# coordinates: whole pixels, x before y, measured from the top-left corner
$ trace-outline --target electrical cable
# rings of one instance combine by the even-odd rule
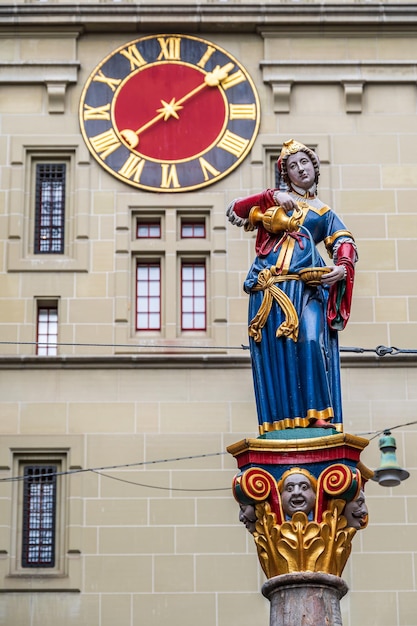
[[[101,343],[64,342],[48,343],[8,341],[0,341],[0,345],[11,345],[22,346],[27,345],[43,347],[58,347],[62,346],[71,347],[96,347],[140,349],[155,349],[168,350],[172,352],[174,348],[178,350],[198,350],[208,352],[222,350],[240,350],[247,351],[250,349],[249,345],[242,344],[239,346],[218,346],[196,345],[178,345],[178,346],[158,344],[123,344]],[[397,356],[401,354],[417,354],[417,349],[390,347],[380,345],[375,348],[367,348],[351,346],[343,346],[339,347],[340,352],[350,352],[359,354],[374,353],[379,357],[392,356]],[[48,356],[56,356],[54,355],[45,355]]]
[[[371,441],[378,436],[388,431],[391,431],[400,428],[408,426],[417,424],[417,420],[414,421],[386,428],[383,429],[378,431],[374,431],[362,433],[358,433],[358,436],[367,435],[374,435],[368,439]]]
[[[173,491],[222,491],[230,488],[206,488],[202,489],[174,488],[167,488],[139,483],[104,474],[102,470],[121,469],[149,465],[173,462],[217,456],[222,456],[228,454],[224,451],[218,452],[193,455],[148,461],[137,462],[126,464],[113,465],[94,468],[80,468],[72,469],[61,472],[56,472],[48,473],[48,476],[61,476],[72,475],[90,472],[96,473],[105,477],[141,486],[157,489],[161,489]],[[0,478],[0,483],[7,482],[18,482],[27,479],[27,477],[20,475],[4,478]]]
[[[191,488],[183,488],[165,487],[159,486],[140,483],[132,481],[118,477],[112,476],[96,470],[92,469],[90,471],[104,477],[125,483],[131,484],[137,486],[167,491],[193,492],[202,492],[225,491],[230,491],[231,487],[215,488],[201,488],[197,489]]]
[[[61,476],[72,475],[90,472],[114,480],[125,483],[143,487],[168,491],[199,492],[225,491],[230,489],[230,487],[208,488],[182,488],[166,487],[141,483],[109,475],[103,472],[112,469],[121,469],[173,462],[218,456],[223,456],[227,454],[226,450],[221,452],[207,453],[196,455],[189,455],[181,457],[177,457],[130,463],[98,467],[94,468],[78,468],[65,471],[48,474],[48,476]],[[397,429],[417,424],[417,419],[415,421],[399,424],[376,431],[372,431],[356,434],[357,436],[374,435],[368,440],[371,441],[383,433]],[[9,482],[13,482],[25,480],[25,476],[20,475],[4,478],[0,478],[0,483]]]

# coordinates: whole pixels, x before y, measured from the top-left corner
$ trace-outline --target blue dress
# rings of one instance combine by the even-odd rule
[[[316,198],[304,204],[302,227],[297,233],[287,233],[276,242],[266,255],[257,255],[244,282],[244,290],[250,295],[249,310],[250,347],[255,394],[260,434],[275,430],[309,426],[316,418],[330,421],[336,430],[342,430],[342,412],[338,334],[328,326],[326,314],[329,290],[326,286],[308,286],[300,279],[299,271],[310,266],[325,266],[324,262],[315,245],[324,240],[330,254],[339,240],[346,241],[348,232],[339,217]],[[256,321],[265,298],[265,277],[271,279],[271,267],[274,274],[270,283],[277,292],[278,299],[271,296],[266,318],[260,328]],[[288,330],[288,310],[292,304],[298,329]]]

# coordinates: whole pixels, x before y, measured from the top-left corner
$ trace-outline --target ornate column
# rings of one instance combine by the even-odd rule
[[[357,253],[353,236],[341,220],[317,195],[321,161],[313,149],[293,139],[283,142],[277,166],[280,177],[280,189],[267,189],[258,194],[233,200],[226,210],[229,221],[236,226],[258,231],[255,244],[256,257],[245,280],[244,289],[249,295],[249,344],[260,437],[256,439],[246,439],[230,446],[228,450],[236,459],[240,470],[233,482],[234,495],[240,506],[240,519],[253,536],[261,566],[268,580],[264,592],[271,600],[271,626],[308,626],[337,626],[340,622],[339,600],[345,589],[340,577],[351,550],[351,542],[356,531],[368,523],[362,485],[373,474],[360,463],[360,453],[369,441],[343,432],[341,381],[338,335],[349,319]],[[327,266],[316,245],[323,241],[334,266]],[[263,62],[264,82],[274,82],[274,70]]]
[[[233,480],[233,493],[240,506],[240,518],[254,538],[260,564],[267,578],[261,592],[271,601],[270,626],[342,626],[339,601],[348,591],[341,575],[351,552],[352,540],[357,531],[367,526],[367,510],[364,502],[363,485],[374,474],[360,462],[360,453],[369,444],[366,439],[324,428],[299,428],[267,433],[255,439],[245,439],[229,446],[228,451],[236,458],[239,470]]]

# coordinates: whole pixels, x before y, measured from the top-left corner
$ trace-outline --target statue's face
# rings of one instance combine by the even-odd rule
[[[343,512],[343,514],[346,518],[348,525],[349,526],[358,530],[365,527],[367,523],[368,517],[368,510],[365,501],[365,495],[363,490],[361,490],[358,497],[350,502],[347,503]]]
[[[294,513],[299,511],[303,512],[307,515],[311,512],[315,504],[316,496],[310,481],[305,475],[295,473],[290,475],[285,479],[281,496],[282,505],[284,513],[290,518]]]
[[[244,524],[247,530],[251,533],[255,533],[255,526],[257,518],[256,517],[255,508],[252,504],[247,505],[241,504],[240,507],[239,517],[239,521]]]
[[[286,163],[287,172],[291,182],[295,185],[307,191],[312,186],[315,181],[315,172],[313,164],[310,158],[305,152],[300,151],[289,156]]]

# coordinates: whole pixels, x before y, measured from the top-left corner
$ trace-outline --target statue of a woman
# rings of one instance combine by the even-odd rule
[[[288,187],[288,192],[268,189],[256,195],[232,201],[227,210],[227,216],[231,223],[249,230],[257,227],[256,256],[244,283],[244,289],[249,295],[249,331],[253,376],[260,434],[275,430],[300,427],[328,427],[342,431],[342,416],[339,355],[337,331],[344,329],[349,317],[354,275],[354,266],[357,258],[356,247],[352,236],[338,216],[316,196],[319,173],[319,159],[313,150],[298,142],[291,140],[284,143],[278,163],[282,178]],[[315,245],[322,240],[334,264],[332,268],[309,270],[305,268],[322,268],[326,266]]]

